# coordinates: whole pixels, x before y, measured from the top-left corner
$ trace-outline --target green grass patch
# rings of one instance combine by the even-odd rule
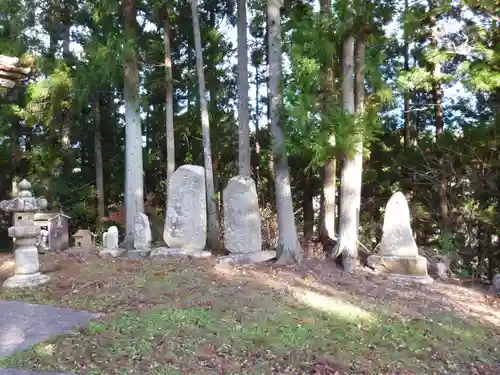
[[[132,373],[160,375],[189,374],[197,375],[214,374],[250,375],[263,374],[311,374],[317,366],[328,366],[334,369],[344,369],[350,374],[392,374],[396,371],[411,371],[416,374],[468,373],[470,363],[492,365],[499,357],[500,334],[498,327],[456,317],[450,312],[444,314],[429,313],[426,317],[396,316],[388,311],[388,304],[328,296],[315,301],[324,304],[318,310],[287,295],[243,277],[231,279],[217,279],[211,269],[192,265],[156,265],[121,261],[107,264],[98,261],[69,284],[62,274],[46,287],[29,291],[8,292],[8,298],[40,303],[49,303],[109,313],[104,318],[93,321],[84,329],[34,346],[29,349],[0,360],[0,366],[44,371],[67,372],[79,374],[128,374]]]

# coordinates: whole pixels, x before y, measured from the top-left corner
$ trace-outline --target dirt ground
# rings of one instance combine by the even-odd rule
[[[0,361],[0,367],[14,367],[91,374],[337,374],[500,374],[500,305],[498,300],[487,296],[483,288],[458,279],[422,285],[380,277],[361,270],[355,275],[348,275],[337,269],[333,263],[312,256],[297,266],[275,267],[268,265],[240,267],[218,266],[214,260],[169,259],[162,263],[121,259],[102,260],[93,254],[48,254],[41,257],[42,271],[52,277],[48,285],[32,290],[1,290],[0,298],[55,305],[105,313],[104,317],[83,331],[62,337]],[[0,283],[13,272],[13,261],[0,262]]]

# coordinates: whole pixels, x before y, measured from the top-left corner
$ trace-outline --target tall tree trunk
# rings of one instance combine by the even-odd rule
[[[414,147],[416,146],[416,134],[415,123],[411,121],[410,110],[410,92],[405,91],[404,96],[404,115],[403,113],[404,121],[404,144],[405,148]],[[410,69],[409,62],[409,38],[406,26],[404,29],[404,70],[408,73]],[[409,11],[409,0],[405,0],[405,16]]]
[[[124,20],[126,43],[124,71],[125,128],[126,136],[125,165],[125,208],[126,234],[123,246],[129,250],[133,248],[134,221],[136,214],[144,212],[144,186],[142,140],[142,134],[140,112],[139,77],[138,60],[135,43],[137,39],[136,20],[136,0],[124,0]]]
[[[322,237],[327,237],[331,239],[335,239],[336,199],[336,161],[333,157],[325,163],[324,170],[323,187],[324,201],[322,227],[321,229]],[[323,68],[324,77],[322,90],[323,92],[323,99],[322,97],[324,111],[327,112],[329,104],[332,100],[332,96],[334,92],[334,63],[333,56],[329,56],[327,63]],[[332,8],[332,4],[331,0],[320,0],[320,12],[325,21],[331,16]],[[333,133],[330,137],[330,145],[335,146],[335,136]]]
[[[217,207],[215,199],[214,180],[212,164],[209,118],[206,95],[205,80],[203,67],[203,63],[201,39],[197,5],[197,0],[191,0],[191,4],[196,56],[196,63],[199,87],[201,117],[204,157],[206,184],[207,207],[208,221],[208,247],[216,251],[220,249],[219,232],[219,225],[217,211]]]
[[[238,23],[237,27],[238,33],[238,92],[239,96],[238,107],[239,133],[239,174],[243,176],[251,176],[250,155],[249,128],[249,102],[248,63],[247,22],[247,11],[246,0],[238,0]]]
[[[359,139],[354,139],[354,156],[349,156],[345,157],[341,173],[340,211],[339,220],[339,236],[338,253],[342,255],[342,264],[346,272],[352,272],[355,270],[357,261],[357,240],[359,221],[359,212],[361,192],[362,156],[362,140],[360,136]],[[355,114],[354,73],[354,47],[355,41],[354,37],[350,34],[343,43],[342,66],[342,74],[343,78],[342,87],[342,100],[344,111],[350,114]]]
[[[443,97],[443,92],[441,78],[441,63],[434,58],[431,63],[432,85],[432,95],[435,112],[436,144],[438,150],[437,154],[439,167],[438,176],[439,180],[438,185],[439,209],[440,213],[441,229],[443,235],[450,232],[452,224],[450,221],[450,216],[448,204],[447,183],[447,175],[444,166],[444,156],[440,150],[440,143],[444,130],[444,114],[442,101]],[[432,51],[437,54],[438,52],[438,31],[437,18],[435,14],[435,6],[432,0],[429,0],[429,6],[431,33],[430,42]]]
[[[260,153],[261,149],[260,142],[259,119],[260,114],[259,99],[260,80],[259,73],[259,66],[257,63],[255,66],[255,96],[256,100],[255,109],[255,151],[256,157],[255,174],[256,188],[258,193],[260,191],[261,173],[260,169],[261,163],[261,157]],[[261,196],[258,198],[262,198]]]
[[[167,9],[165,16],[164,23],[164,56],[166,80],[166,143],[167,165],[166,175],[167,185],[167,195],[170,179],[175,170],[175,143],[173,117],[173,94],[172,71],[172,66],[170,42],[169,27],[169,13]]]
[[[312,175],[311,168],[307,168],[303,173],[303,190],[304,188],[303,204],[304,239],[305,239],[308,246],[314,234],[314,219],[313,198]]]
[[[282,96],[280,89],[282,67],[281,66],[281,21],[280,12],[281,0],[268,0],[268,34],[269,87],[270,127],[274,142],[273,147],[275,174],[275,183],[277,212],[279,239],[277,254],[279,264],[283,264],[300,261],[302,253],[298,242],[294,214],[288,166],[288,160],[285,148],[285,138],[280,123],[281,118]]]
[[[100,99],[99,101],[98,93],[94,100],[94,119],[95,123],[94,142],[95,165],[96,179],[97,202],[98,204],[98,214],[100,218],[105,217],[105,197],[104,188],[103,165],[102,147],[101,128]]]

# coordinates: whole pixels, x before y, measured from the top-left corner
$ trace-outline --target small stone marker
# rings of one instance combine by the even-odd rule
[[[41,274],[39,261],[38,250],[36,244],[38,235],[40,234],[40,227],[35,225],[34,216],[35,212],[39,210],[47,207],[47,202],[44,197],[36,198],[32,196],[31,185],[28,181],[24,179],[18,185],[19,191],[18,196],[12,200],[0,202],[0,209],[14,213],[14,226],[8,229],[8,235],[14,239],[15,263],[15,275],[9,278],[4,282],[3,286],[7,288],[26,287],[36,286],[47,282],[51,277]]]
[[[108,228],[108,231],[103,234],[103,247],[110,250],[118,248],[119,234],[118,230],[116,226],[111,226],[112,227]]]
[[[119,235],[118,230],[116,226],[111,226],[108,231],[103,234],[103,247],[105,248],[98,253],[102,257],[108,255],[115,257],[121,256],[126,250],[119,248],[118,242],[119,240]]]
[[[168,186],[168,197],[166,217],[163,236],[164,241],[169,247],[190,250],[200,250],[204,249],[206,243],[207,227],[207,215],[205,179],[205,170],[202,166],[188,165],[183,165],[177,169],[171,177]]]
[[[150,225],[149,220],[146,214],[142,213],[138,213],[135,218],[134,233],[134,248],[138,250],[143,250],[150,249],[151,242],[152,238]]]
[[[261,251],[261,226],[260,211],[258,201],[258,197],[254,180],[250,177],[236,176],[231,178],[223,193],[224,219],[224,244],[226,249],[233,253],[251,253]]]
[[[129,250],[128,255],[129,259],[139,259],[145,257],[150,253],[151,249],[151,243],[152,237],[150,225],[149,220],[146,214],[142,213],[137,213],[135,217],[134,224],[134,249]]]
[[[408,278],[420,282],[432,282],[432,278],[428,277],[427,263],[427,259],[418,254],[418,248],[414,240],[410,223],[410,216],[408,204],[405,197],[401,192],[397,192],[392,196],[387,204],[384,217],[383,232],[379,255],[372,255],[367,258],[367,264],[380,272]]]

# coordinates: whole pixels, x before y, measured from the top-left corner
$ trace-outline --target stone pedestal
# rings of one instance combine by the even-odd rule
[[[0,209],[13,213],[14,217],[14,226],[9,229],[9,236],[14,239],[15,262],[15,275],[4,282],[3,286],[7,288],[22,287],[30,287],[42,284],[48,281],[50,277],[39,273],[40,268],[37,245],[36,247],[37,238],[40,233],[40,228],[35,225],[34,216],[35,212],[47,206],[47,201],[43,198],[33,198],[31,191],[31,185],[28,181],[24,180],[18,184],[19,190],[18,196],[12,200],[0,202]]]
[[[418,248],[414,240],[410,223],[410,216],[408,204],[405,197],[401,192],[396,192],[390,199],[385,210],[382,239],[380,245],[380,253],[377,255],[372,255],[367,258],[367,264],[378,272],[401,278],[405,278],[414,281],[425,283],[434,281],[428,275],[426,258],[418,254]]]

